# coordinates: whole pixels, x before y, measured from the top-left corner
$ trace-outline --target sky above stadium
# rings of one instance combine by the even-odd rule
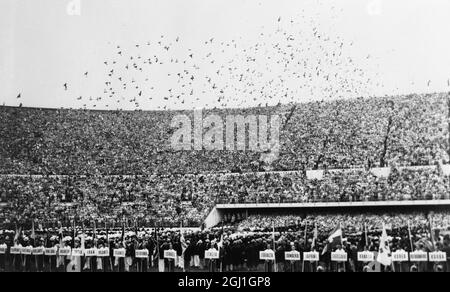
[[[239,107],[326,99],[377,96],[413,93],[450,91],[450,0],[337,0],[333,1],[303,0],[88,0],[1,0],[0,5],[0,104],[15,106],[108,109],[186,109],[204,107]]]

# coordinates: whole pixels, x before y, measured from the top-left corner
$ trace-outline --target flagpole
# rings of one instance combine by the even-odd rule
[[[274,272],[277,272],[276,254],[275,237],[275,226],[273,221],[272,220],[272,224],[273,230],[272,228],[273,233],[272,231],[273,242],[274,258]]]
[[[366,222],[364,222],[364,226],[365,240],[365,248],[368,248],[368,240],[367,229]]]
[[[339,229],[341,230],[340,235],[340,244],[342,250],[343,248],[343,234],[341,224],[341,222],[339,222]],[[346,262],[343,262],[344,272],[346,272]]]
[[[412,252],[414,251],[413,246],[411,234],[410,223],[409,219],[407,222],[408,226],[408,234],[410,243],[411,251]]]
[[[432,245],[434,251],[436,249],[435,244],[435,242],[433,234],[433,218],[431,214],[428,217],[430,232],[430,238]]]
[[[430,237],[432,245],[433,251],[437,250],[436,249],[434,237],[433,232],[433,218],[431,214],[429,214],[428,217],[430,232]],[[434,270],[437,264],[437,262],[434,262],[433,266],[433,270]]]
[[[159,243],[157,227],[157,223],[155,221],[155,230],[156,246],[157,253],[156,257],[157,256],[156,260],[158,267],[158,272],[159,270],[159,260],[160,256],[159,252],[160,254]]]
[[[224,238],[223,234],[224,232],[223,217],[221,220],[221,246],[219,246],[219,255],[220,257],[220,252],[222,247],[223,241],[223,236]],[[221,259],[220,262],[220,272],[223,272],[223,259]],[[248,214],[247,215],[246,217],[248,217]],[[246,212],[248,213],[248,210]]]
[[[306,251],[307,237],[307,232],[308,222],[306,219],[305,223],[306,221],[305,225],[304,240],[304,245]],[[304,258],[303,257],[302,266],[302,272],[304,272],[305,264]]]
[[[32,233],[33,243],[36,248],[36,240],[34,223],[34,219],[32,219]],[[38,258],[36,254],[35,256],[35,266],[37,272],[38,270]]]
[[[314,243],[312,247],[311,246],[311,251],[316,251],[316,246],[318,239],[318,234],[317,223],[314,219],[314,236],[313,243]],[[318,265],[317,262],[311,263],[310,261],[310,265],[312,268],[314,273],[315,270],[316,271]]]

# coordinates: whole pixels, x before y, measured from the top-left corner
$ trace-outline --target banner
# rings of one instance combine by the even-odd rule
[[[110,253],[109,249],[107,248],[101,248],[97,250],[97,256],[100,257],[109,257]]]
[[[331,260],[333,261],[342,262],[346,262],[347,260],[347,253],[345,251],[337,250],[339,251],[333,252],[331,254]]]
[[[312,251],[314,252],[305,252],[303,253],[303,257],[304,261],[308,261],[312,262],[315,261],[319,261],[319,254],[320,253]]]
[[[290,261],[300,261],[301,259],[300,252],[296,251],[288,251],[290,252],[285,252],[285,260]]]
[[[164,253],[164,258],[169,259],[176,259],[177,255],[175,250],[171,249],[172,250],[165,250]]]
[[[445,262],[447,261],[447,257],[446,252],[434,251],[436,252],[430,252],[429,255],[429,261],[432,262]]]
[[[85,256],[88,257],[94,257],[98,255],[97,251],[99,251],[95,248],[89,248],[91,249],[86,249],[85,252]]]
[[[391,168],[390,167],[387,167],[383,168],[371,168],[370,171],[374,176],[384,178],[388,178],[390,174],[391,170]]]
[[[307,170],[306,173],[307,179],[310,180],[316,179],[317,180],[322,180],[323,178],[324,171],[322,170]]]
[[[408,253],[406,251],[400,250],[398,250],[392,253],[392,261],[395,262],[404,262],[408,261]]]
[[[35,247],[34,249],[33,247],[32,254],[35,255],[43,255],[44,253],[44,248],[42,247]]]
[[[119,248],[121,249],[114,249],[113,252],[114,257],[123,258],[125,258],[126,250],[123,248]]]
[[[421,262],[428,261],[428,254],[426,252],[422,251],[413,251],[415,252],[410,252],[410,261],[414,261]]]
[[[362,251],[364,252],[359,252],[357,253],[358,261],[363,262],[369,262],[374,261],[374,253],[369,251]]]
[[[267,249],[268,250],[260,251],[260,259],[263,260],[275,260],[275,255],[273,250]]]
[[[20,254],[21,252],[22,247],[11,247],[10,252],[10,254]]]
[[[218,250],[214,249],[210,249],[205,251],[205,259],[219,259],[219,254]]]
[[[148,258],[149,253],[147,249],[142,249],[144,250],[136,250],[135,253],[135,257],[138,258]]]
[[[67,256],[71,255],[71,248],[69,247],[63,247],[65,248],[60,248],[58,252],[59,255],[62,256]]]
[[[441,167],[442,171],[444,176],[449,176],[450,174],[450,164],[442,164]]]
[[[21,250],[21,254],[27,255],[31,255],[32,253],[33,248],[30,246],[28,247],[23,247]]]
[[[75,248],[73,249],[72,250],[72,254],[70,255],[75,256],[84,256],[84,253],[83,249],[79,248]]]
[[[56,256],[57,252],[57,250],[54,246],[53,248],[44,248],[44,255],[51,256]]]

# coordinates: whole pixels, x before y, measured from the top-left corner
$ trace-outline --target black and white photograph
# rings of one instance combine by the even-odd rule
[[[211,289],[215,287],[273,287],[274,276],[282,272],[286,278],[296,279],[295,273],[377,272],[381,273],[450,272],[450,0],[14,0],[0,0],[0,272],[61,273],[172,273],[179,275],[172,286]],[[238,275],[214,281],[199,274]]]

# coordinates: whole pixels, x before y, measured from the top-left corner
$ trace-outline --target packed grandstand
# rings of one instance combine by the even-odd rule
[[[221,204],[247,204],[324,203],[359,202],[439,201],[450,200],[450,179],[448,168],[450,149],[450,95],[444,93],[316,102],[260,108],[204,110],[220,115],[235,114],[245,115],[267,113],[281,115],[283,126],[280,136],[280,153],[270,164],[261,159],[262,153],[247,151],[175,151],[170,148],[170,137],[174,130],[169,124],[176,111],[105,111],[0,107],[0,222],[3,229],[0,235],[0,244],[12,245],[17,240],[24,246],[52,246],[63,240],[74,248],[79,242],[78,234],[88,232],[87,245],[125,247],[130,258],[136,249],[145,248],[157,258],[162,256],[161,250],[174,248],[187,267],[199,268],[204,266],[204,251],[213,246],[220,247],[222,270],[255,270],[260,262],[256,252],[274,244],[279,270],[292,270],[293,266],[283,264],[283,254],[294,246],[298,251],[323,250],[330,232],[338,225],[342,227],[344,248],[354,261],[343,265],[345,269],[361,270],[356,261],[356,252],[363,250],[378,251],[383,223],[388,226],[391,250],[443,250],[450,256],[450,213],[445,206],[402,210],[402,213],[380,209],[375,213],[362,209],[352,213],[345,209],[329,212],[288,210],[291,214],[253,212],[232,209],[221,217],[219,225],[205,228],[204,221],[214,207]],[[37,265],[25,264],[17,269],[45,269],[45,261],[34,259]],[[125,269],[143,270],[135,257]],[[418,270],[435,269],[437,266],[417,265]],[[46,268],[57,269],[58,263],[49,261]],[[175,227],[202,227],[182,232]],[[2,268],[7,270],[7,263],[3,260]],[[149,259],[145,270],[153,265]],[[106,269],[103,262],[98,268]]]

